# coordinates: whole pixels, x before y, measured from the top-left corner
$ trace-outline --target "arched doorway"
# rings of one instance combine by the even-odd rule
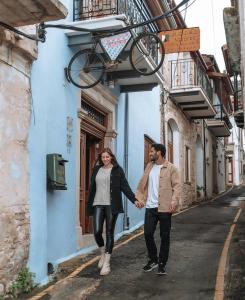
[[[168,160],[178,167],[179,167],[179,161],[180,153],[179,155],[180,143],[180,138],[179,129],[175,120],[171,119],[168,122],[168,134],[167,139],[168,143],[167,148],[167,154]]]
[[[172,164],[173,162],[173,131],[169,123],[168,124],[168,159]]]

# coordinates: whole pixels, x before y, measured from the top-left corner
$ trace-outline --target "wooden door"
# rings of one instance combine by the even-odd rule
[[[213,160],[213,181],[212,179],[213,185],[213,193],[217,194],[218,192],[218,180],[217,176],[218,176],[217,172],[218,168],[217,170],[217,164],[216,149],[214,146],[212,150]]]
[[[169,143],[168,144],[168,161],[172,163],[173,163],[173,144]]]
[[[167,151],[168,159],[169,162],[173,163],[173,131],[171,126],[169,122],[168,123],[168,147]]]
[[[81,132],[81,162],[80,171],[81,169],[80,176],[80,224],[82,227],[84,233],[92,233],[93,230],[92,225],[92,217],[88,216],[87,207],[88,198],[90,187],[90,183],[93,170],[96,160],[99,154],[103,147],[103,140],[97,138],[90,134],[85,132]]]
[[[147,164],[148,164],[150,160],[149,159],[149,155],[152,145],[153,144],[155,143],[154,140],[149,137],[150,136],[144,135],[144,170]]]
[[[232,157],[228,157],[228,182],[229,184],[233,184],[233,159]]]

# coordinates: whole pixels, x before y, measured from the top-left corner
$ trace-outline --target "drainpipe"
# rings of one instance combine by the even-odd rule
[[[234,97],[234,111],[235,113],[238,109],[238,75],[236,72],[234,75],[234,90],[235,88]]]
[[[128,121],[129,123],[129,115],[128,106],[129,96],[127,92],[125,95],[125,103],[124,122],[124,169],[126,178],[128,178],[128,140],[129,126]],[[129,229],[129,225],[128,208],[128,201],[125,195],[124,198],[124,210],[123,225],[123,229],[124,231]]]
[[[206,177],[206,142],[205,125],[205,121],[203,118],[202,122],[203,128],[203,133],[204,147],[203,164],[203,172],[204,188],[204,199],[206,202],[207,198],[207,192],[206,188],[207,190]]]
[[[160,103],[161,107],[161,114],[162,130],[162,136],[163,144],[166,145],[166,141],[165,136],[166,138],[165,119],[165,105],[167,102],[167,97],[165,93],[165,90],[163,85],[161,85]]]

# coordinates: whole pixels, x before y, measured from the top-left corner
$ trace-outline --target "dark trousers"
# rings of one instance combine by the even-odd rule
[[[145,215],[144,232],[145,240],[148,252],[148,256],[150,260],[157,262],[163,263],[165,267],[167,262],[169,254],[170,241],[171,219],[171,213],[158,212],[158,208],[146,208]],[[159,221],[160,225],[160,237],[161,239],[159,255],[159,259],[158,260],[157,249],[156,244],[154,239],[154,235],[158,221]]]
[[[114,234],[115,226],[118,215],[119,214],[112,214],[110,205],[99,205],[94,207],[93,223],[94,235],[96,243],[97,243],[98,247],[103,247],[104,245],[104,240],[102,235],[103,231],[103,226],[105,220],[106,222],[106,243],[105,252],[111,254],[114,244]]]

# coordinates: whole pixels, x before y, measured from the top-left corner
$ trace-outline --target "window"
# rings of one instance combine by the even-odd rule
[[[190,153],[190,148],[187,146],[185,146],[185,181],[186,183],[190,183],[191,181],[190,176],[191,178],[190,173],[191,166],[190,162],[191,158]]]
[[[146,135],[144,135],[144,170],[149,161],[149,154],[152,144],[153,144],[156,142],[148,136]]]
[[[232,184],[233,182],[233,159],[232,157],[228,157],[228,183]]]

